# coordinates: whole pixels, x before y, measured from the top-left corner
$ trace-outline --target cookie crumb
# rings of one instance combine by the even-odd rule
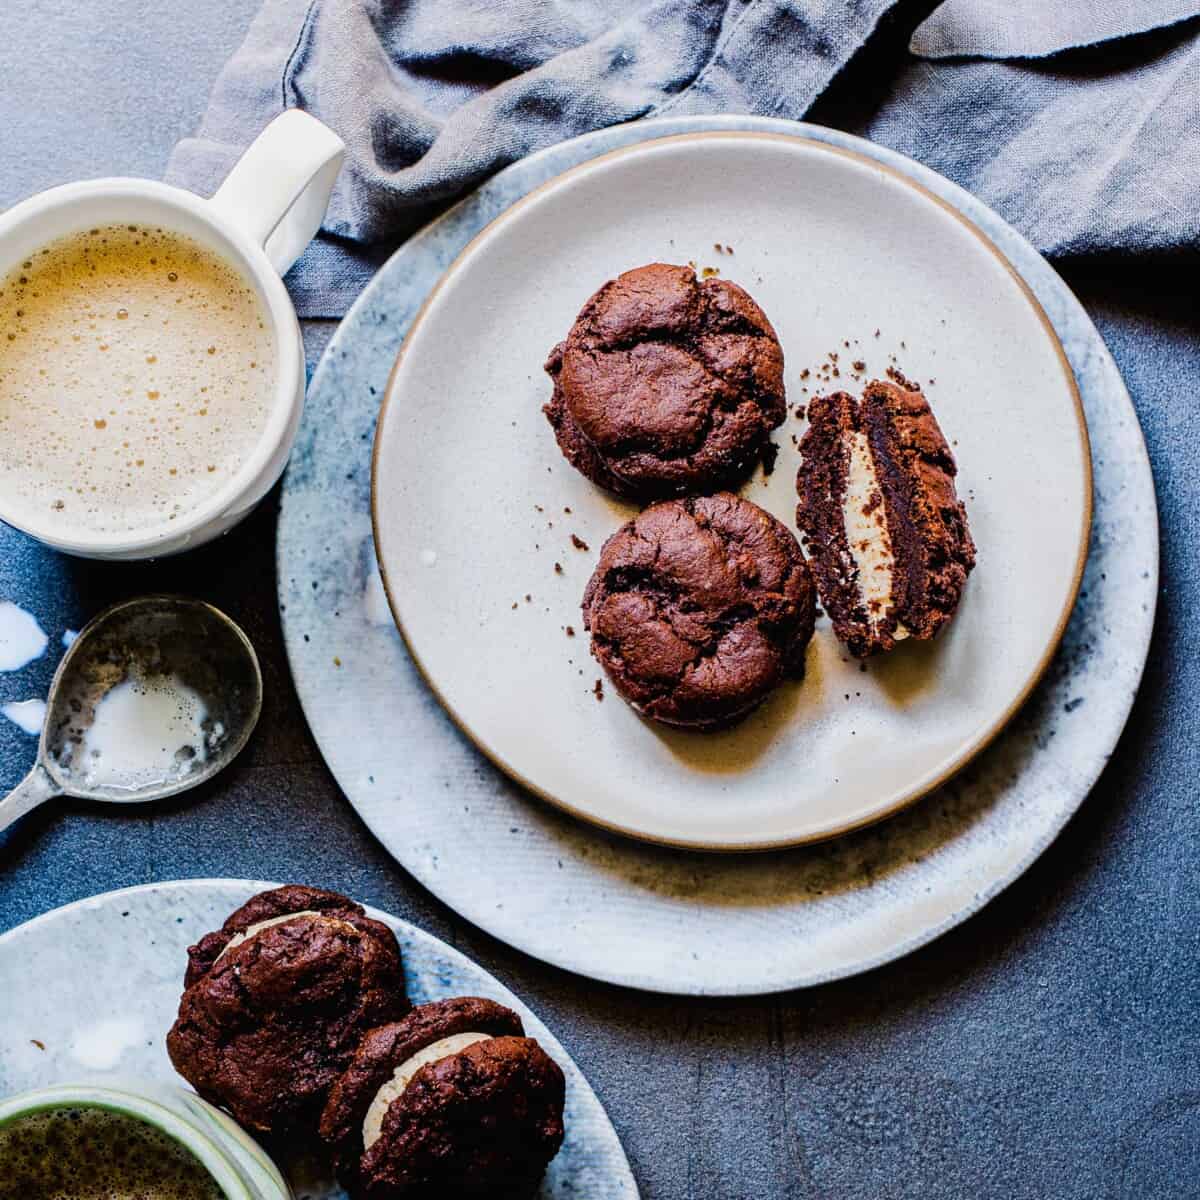
[[[572,545],[578,550],[586,552],[589,550],[589,545],[576,534],[572,532],[571,537]]]
[[[555,561],[554,566],[554,570],[557,575],[561,575],[564,573],[561,563]]]
[[[603,701],[604,695],[603,683],[601,679],[597,678],[592,690],[595,697],[598,702]]]
[[[568,638],[573,638],[575,634],[574,626],[568,625],[565,628],[565,633]]]

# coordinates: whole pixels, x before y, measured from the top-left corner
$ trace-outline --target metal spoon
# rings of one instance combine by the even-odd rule
[[[138,803],[172,796],[210,779],[232,761],[247,741],[261,713],[262,681],[256,653],[242,630],[219,610],[203,602],[169,595],[152,595],[119,603],[103,611],[80,632],[60,663],[50,688],[37,762],[27,777],[0,804],[0,831],[39,805],[59,795],[110,803]],[[169,761],[150,764],[150,770],[123,771],[120,763],[100,774],[87,738],[100,706],[113,689],[125,684],[142,691],[172,687],[195,701],[196,737],[181,740]]]

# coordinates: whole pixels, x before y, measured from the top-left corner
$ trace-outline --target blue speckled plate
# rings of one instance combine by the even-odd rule
[[[544,960],[596,978],[660,991],[706,994],[752,994],[810,985],[865,970],[914,949],[969,916],[1022,872],[1050,842],[1087,795],[1116,743],[1140,680],[1153,621],[1158,575],[1157,515],[1151,475],[1136,415],[1111,358],[1081,306],[1046,262],[990,209],[938,175],[888,150],[830,130],[759,118],[671,118],[603,131],[545,151],[509,168],[407,244],[383,269],[332,339],[311,386],[305,421],[284,489],[278,548],[280,598],[289,655],[302,703],[321,750],[353,805],[399,861],[440,898],[490,933]],[[1079,384],[1092,441],[1094,509],[1089,559],[1079,601],[1055,660],[1037,690],[999,740],[947,786],[879,826],[818,846],[734,859],[639,845],[581,824],[532,798],[498,772],[461,736],[419,677],[390,618],[374,559],[369,508],[370,446],[380,399],[404,332],[432,286],[471,238],[522,195],[574,165],[622,145],[679,132],[738,129],[803,135],[871,157],[913,178],[980,227],[1022,276],[1052,321]]]
[[[231,911],[271,884],[231,880],[195,880],[142,886],[108,893],[57,909],[0,936],[0,1095],[106,1075],[178,1081],[166,1055],[164,1038],[175,1018],[188,946],[222,923]],[[478,995],[494,999],[518,1011],[529,1035],[535,1037],[563,1068],[567,1082],[566,1141],[548,1171],[539,1195],[544,1200],[635,1200],[639,1194],[623,1150],[599,1100],[559,1042],[516,996],[462,954],[412,925],[371,908],[370,915],[394,929],[403,952],[410,994],[416,1003],[456,995]],[[306,1162],[286,1164],[295,1193],[313,1200],[334,1200],[345,1194]]]

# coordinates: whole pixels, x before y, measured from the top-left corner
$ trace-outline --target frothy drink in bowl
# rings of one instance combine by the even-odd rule
[[[238,472],[264,433],[275,394],[277,353],[271,322],[255,286],[230,264],[200,243],[160,225],[103,224],[60,238],[31,253],[0,282],[0,490],[14,519],[40,528],[51,522],[66,537],[135,533],[170,523],[214,497]]]
[[[79,1106],[43,1109],[0,1125],[0,1200],[224,1200],[225,1194],[194,1154],[154,1126],[130,1116],[103,1108]]]

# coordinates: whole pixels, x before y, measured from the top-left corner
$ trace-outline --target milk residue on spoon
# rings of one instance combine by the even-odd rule
[[[204,764],[225,731],[221,724],[208,721],[208,709],[201,695],[176,676],[131,675],[108,691],[96,705],[93,718],[71,760],[69,772],[86,786],[134,790],[181,778]]]

